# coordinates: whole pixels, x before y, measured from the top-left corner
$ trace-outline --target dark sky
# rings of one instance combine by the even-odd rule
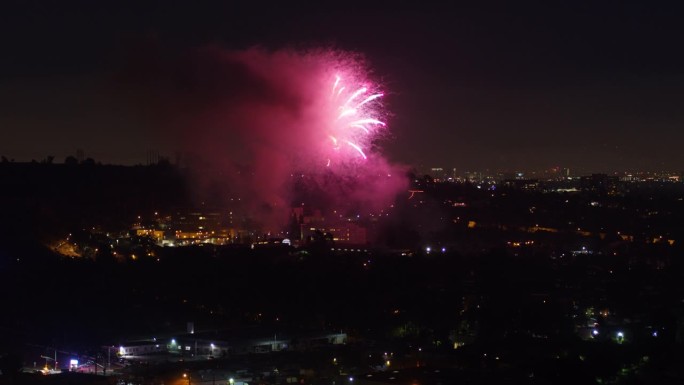
[[[0,154],[23,162],[55,154],[57,163],[80,149],[102,163],[144,163],[147,148],[171,155],[174,151],[149,116],[147,100],[130,95],[136,91],[128,88],[131,74],[152,62],[171,61],[207,44],[238,50],[258,44],[268,48],[324,46],[362,52],[391,94],[386,98],[392,111],[393,140],[384,147],[391,159],[416,166],[482,170],[544,169],[557,166],[594,171],[631,170],[684,170],[684,28],[682,7],[673,2],[586,1],[495,2],[479,1],[446,6],[406,5],[400,7],[391,2],[335,2],[336,7],[292,2],[275,6],[267,2],[187,2],[19,1],[0,4]]]

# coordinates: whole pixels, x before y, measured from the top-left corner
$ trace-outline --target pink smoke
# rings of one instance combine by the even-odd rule
[[[182,147],[202,160],[196,168],[200,190],[209,184],[218,185],[224,197],[239,198],[251,217],[272,231],[287,223],[293,202],[295,185],[316,192],[315,202],[323,212],[353,210],[365,214],[386,208],[406,185],[405,174],[401,167],[389,163],[375,147],[377,140],[387,134],[389,125],[383,121],[389,116],[383,108],[382,89],[370,78],[364,62],[357,55],[331,50],[302,51],[292,50],[269,51],[257,48],[241,51],[228,51],[214,48],[204,50],[182,69],[178,87],[186,96],[186,102],[175,107],[191,111],[179,123],[182,128]],[[356,91],[340,90],[334,86],[337,78]]]

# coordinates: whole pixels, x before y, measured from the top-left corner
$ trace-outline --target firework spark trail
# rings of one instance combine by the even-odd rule
[[[367,149],[374,138],[386,124],[377,118],[381,114],[379,100],[385,94],[374,89],[372,85],[367,85],[365,81],[354,88],[355,78],[352,74],[348,76],[342,76],[338,74],[334,78],[330,99],[331,105],[329,110],[337,115],[330,121],[328,136],[333,142],[333,149],[338,155],[336,159],[343,162],[360,159],[368,160]],[[341,154],[339,143],[345,143],[351,151],[347,154]],[[327,157],[327,167],[331,164],[330,157]],[[363,96],[370,92],[370,95],[357,102]],[[356,91],[350,92],[344,92],[352,89]]]
[[[381,93],[379,93],[370,96],[357,105],[356,108],[358,108],[369,102],[385,95]]]
[[[349,124],[376,124],[380,125],[385,126],[385,123],[376,119],[371,118],[367,118],[367,119],[358,120],[351,123]]]
[[[350,127],[360,128],[360,129],[364,130],[365,133],[370,133],[370,131],[365,126],[358,124],[350,124]]]
[[[337,87],[340,81],[341,80],[339,76],[336,76],[336,79],[333,86],[332,94],[333,94],[334,96],[335,90]]]
[[[364,87],[362,87],[352,94],[344,105],[345,107],[348,105],[356,98],[360,95],[366,92],[368,90]]]
[[[348,144],[359,152],[361,156],[365,159],[367,159],[366,155],[365,154],[361,148],[357,145],[349,141],[347,141]]]
[[[353,115],[357,113],[357,110],[355,109],[347,109],[343,111],[342,111],[338,117],[338,120],[350,115]]]

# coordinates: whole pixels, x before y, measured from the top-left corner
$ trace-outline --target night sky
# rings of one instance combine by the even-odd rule
[[[664,2],[635,2],[619,1],[472,2],[459,5],[432,7],[371,3],[337,2],[338,8],[319,5],[272,6],[268,1],[239,6],[232,2],[130,2],[16,2],[0,5],[0,154],[18,161],[40,160],[51,154],[60,162],[80,149],[98,162],[120,164],[145,163],[145,150],[152,149],[171,157],[176,149],[155,117],[159,112],[154,100],[137,97],[140,78],[205,46],[217,46],[227,49],[242,49],[257,45],[272,49],[326,47],[362,52],[389,93],[386,98],[393,115],[390,121],[394,137],[383,146],[388,156],[396,162],[423,168],[438,167],[466,170],[541,170],[556,166],[589,171],[644,170],[684,170],[684,28],[682,7]],[[148,89],[155,82],[143,82]]]

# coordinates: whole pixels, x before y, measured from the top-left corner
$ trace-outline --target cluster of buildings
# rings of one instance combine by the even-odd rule
[[[163,339],[154,338],[145,340],[131,341],[119,345],[117,352],[118,358],[140,361],[160,359],[204,359],[219,358],[236,355],[255,354],[285,351],[305,351],[337,345],[343,345],[347,343],[347,334],[341,332],[337,333],[319,332],[281,334],[276,332],[263,330],[243,330],[238,333],[232,332],[195,332],[193,323],[188,323],[188,332],[179,335]]]
[[[270,245],[275,244],[302,245],[317,241],[330,241],[336,244],[351,245],[366,245],[368,241],[367,227],[363,225],[355,218],[325,218],[318,209],[310,213],[306,212],[303,207],[294,207],[291,213],[291,223],[289,231],[273,234],[263,234],[255,230],[243,229],[242,225],[236,224],[233,212],[218,209],[210,210],[200,210],[179,211],[170,215],[160,216],[156,212],[154,218],[144,219],[138,216],[138,221],[132,225],[131,235],[150,238],[154,240],[158,246],[185,246],[207,244],[217,245],[240,244]]]
[[[469,183],[490,188],[501,186],[518,190],[548,192],[585,192],[598,193],[606,195],[617,195],[634,183],[680,183],[684,181],[684,173],[663,171],[659,172],[647,172],[595,173],[579,176],[568,168],[557,167],[539,172],[525,172],[521,171],[511,172],[482,172],[472,171],[459,172],[455,169],[446,169],[439,167],[435,167],[428,170],[423,182],[427,179],[431,182],[440,183]],[[417,180],[413,182],[422,182]]]
[[[684,179],[681,174],[668,172],[654,173],[616,173],[612,174],[598,173],[580,176],[572,176],[567,168],[554,173],[547,172],[539,173],[529,173],[521,172],[488,174],[480,172],[468,172],[451,177],[440,168],[433,168],[432,171],[438,173],[413,182],[420,184],[427,181],[437,183],[469,183],[490,189],[494,189],[499,186],[518,190],[546,192],[583,192],[596,193],[604,195],[617,195],[628,189],[635,184],[644,183],[682,183]]]
[[[53,250],[63,256],[74,258],[80,257],[95,258],[108,253],[116,259],[129,258],[135,260],[141,257],[157,257],[157,247],[179,247],[213,245],[218,246],[243,246],[255,248],[290,247],[317,245],[327,248],[333,247],[360,249],[367,248],[370,242],[369,229],[373,225],[369,219],[362,220],[358,217],[323,216],[320,210],[305,210],[302,206],[291,209],[289,226],[285,230],[275,233],[266,233],[253,228],[233,211],[222,209],[200,209],[178,210],[170,214],[156,212],[148,216],[138,216],[128,229],[108,231],[95,227],[71,234],[48,245]]]
[[[184,246],[208,243],[218,245],[234,243],[246,234],[237,230],[233,223],[233,212],[217,210],[188,210],[186,211],[179,211],[171,215],[160,216],[155,212],[154,218],[143,220],[139,215],[138,222],[133,225],[132,230],[136,236],[153,238],[159,246]]]
[[[540,171],[514,171],[500,172],[487,170],[485,171],[459,171],[455,168],[432,167],[428,169],[424,170],[424,174],[429,176],[436,182],[446,182],[484,184],[496,184],[518,180],[556,181],[579,180],[587,177],[582,175],[590,175],[592,179],[599,175],[614,177],[616,181],[625,182],[671,182],[675,183],[684,181],[684,172],[659,171],[651,172],[616,172],[608,174],[588,174],[578,173],[575,169],[574,173],[570,168],[555,167]]]
[[[312,214],[307,215],[303,207],[295,207],[292,211],[292,218],[297,227],[298,232],[294,234],[300,243],[306,243],[307,241],[314,240],[320,235],[327,236],[328,240],[337,244],[352,245],[366,245],[368,242],[368,232],[367,228],[354,219],[339,217],[332,220],[323,216],[320,210],[314,210]]]

